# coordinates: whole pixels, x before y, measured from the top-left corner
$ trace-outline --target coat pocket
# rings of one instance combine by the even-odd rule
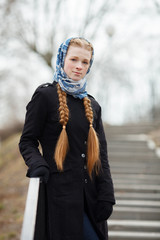
[[[69,167],[65,167],[63,171],[61,172],[56,169],[52,170],[51,174],[50,172],[49,184],[52,190],[53,194],[53,196],[57,198],[58,197],[64,197],[71,196],[73,193],[73,174],[72,169],[68,166]]]
[[[99,201],[97,202],[96,213],[96,218],[97,222],[99,222],[107,220],[111,215],[113,210],[113,207],[111,203],[104,201]]]

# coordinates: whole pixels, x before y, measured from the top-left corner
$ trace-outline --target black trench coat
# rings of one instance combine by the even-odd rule
[[[69,120],[66,128],[69,140],[69,145],[70,147],[64,163],[64,171],[60,172],[58,171],[53,157],[56,143],[62,128],[59,122],[59,114],[58,109],[59,105],[57,92],[55,83],[41,85],[35,92],[31,100],[27,106],[27,112],[23,132],[19,143],[20,151],[24,159],[27,166],[29,167],[27,175],[30,176],[31,172],[36,168],[43,165],[49,167],[50,171],[50,175],[48,183],[45,185],[46,189],[47,223],[47,240],[83,240],[83,221],[84,201],[87,208],[87,212],[100,240],[104,240],[108,239],[107,234],[107,225],[105,221],[97,223],[96,218],[96,202],[101,200],[110,202],[111,204],[115,203],[113,187],[108,161],[107,150],[107,146],[101,118],[101,108],[94,98],[89,95],[94,113],[94,127],[99,137],[100,145],[100,157],[102,165],[102,171],[99,176],[93,175],[93,179],[91,181],[86,168],[86,146],[89,127],[89,124],[86,118],[84,108],[83,102],[84,101],[67,94],[67,101],[69,109]],[[38,148],[40,142],[42,149],[42,155]]]

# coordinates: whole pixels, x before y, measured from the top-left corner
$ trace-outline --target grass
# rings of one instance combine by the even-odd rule
[[[13,239],[11,240],[15,239],[19,239],[15,237],[17,236],[16,232],[8,232],[10,233],[0,235],[0,240],[8,240]]]
[[[5,240],[5,236],[3,234],[1,235],[0,236],[0,240]]]
[[[0,202],[0,211],[4,209],[4,206],[3,202]]]

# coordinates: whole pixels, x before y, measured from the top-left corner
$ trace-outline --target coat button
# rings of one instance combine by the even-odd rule
[[[81,155],[82,158],[85,158],[85,154],[83,152]]]
[[[87,141],[84,141],[85,146],[87,143]]]
[[[87,169],[87,167],[88,166],[84,165],[84,169]]]
[[[89,180],[85,179],[85,183],[89,182],[87,181]]]

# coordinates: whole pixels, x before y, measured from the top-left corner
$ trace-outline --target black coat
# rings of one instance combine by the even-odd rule
[[[25,123],[19,146],[22,155],[29,169],[28,174],[29,177],[33,170],[39,166],[49,166],[50,172],[49,182],[46,185],[46,197],[48,232],[48,240],[83,240],[83,218],[84,204],[92,223],[98,235],[100,240],[107,240],[107,226],[105,221],[97,223],[96,218],[96,210],[97,202],[105,201],[113,204],[115,203],[113,187],[108,161],[107,150],[107,146],[101,118],[101,108],[94,98],[90,96],[92,106],[94,114],[94,121],[93,125],[99,137],[100,145],[100,157],[102,165],[102,170],[99,176],[93,175],[93,179],[91,181],[86,168],[86,145],[89,127],[89,124],[86,118],[84,109],[83,100],[67,95],[67,101],[69,109],[69,120],[66,128],[69,140],[69,145],[70,147],[64,163],[64,171],[60,173],[57,169],[56,164],[53,158],[56,143],[62,128],[59,122],[59,116],[58,107],[59,107],[57,91],[55,83],[41,85],[35,92],[31,100],[27,106],[27,111]],[[42,149],[42,155],[38,149],[39,143],[40,142]]]

